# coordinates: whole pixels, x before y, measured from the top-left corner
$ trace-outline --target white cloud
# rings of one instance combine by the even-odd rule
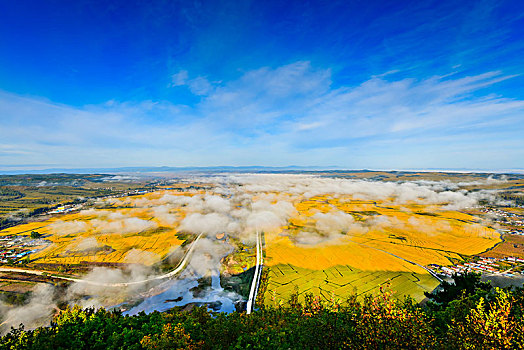
[[[189,81],[188,82],[188,86],[191,92],[196,95],[205,95],[209,93],[212,89],[212,85],[211,84],[206,78],[202,77],[198,77]]]
[[[275,68],[266,67],[246,72],[236,80],[213,85],[204,76],[190,79],[187,71],[182,70],[172,76],[172,86],[186,86],[195,94],[203,96],[194,106],[176,105],[167,101],[117,102],[95,106],[73,107],[33,98],[0,92],[1,138],[4,146],[0,147],[0,164],[54,164],[60,166],[189,165],[253,164],[270,165],[335,165],[361,167],[453,167],[462,158],[462,167],[524,167],[524,144],[522,140],[524,101],[483,93],[499,82],[513,77],[496,71],[472,76],[450,76],[421,79],[394,79],[398,74],[377,75],[355,86],[333,86],[330,69],[317,69],[308,62],[298,62]],[[487,147],[490,151],[478,157]],[[460,151],[460,157],[451,154]]]
[[[2,321],[0,324],[0,335],[3,335],[9,331],[10,327],[18,327],[22,322],[28,329],[40,326],[45,323],[57,308],[53,296],[54,290],[52,286],[45,284],[38,284],[33,291],[30,299],[28,303],[22,306],[14,307],[7,305],[0,301],[0,320]]]
[[[184,218],[181,222],[179,228],[180,231],[185,231],[197,234],[203,233],[212,235],[226,231],[230,222],[227,216],[216,213],[204,214],[197,213],[193,213]]]
[[[172,82],[171,86],[181,86],[186,85],[188,78],[188,73],[186,70],[182,70],[172,75]]]
[[[196,95],[205,95],[209,93],[212,89],[212,85],[206,78],[201,76],[191,79],[189,78],[189,74],[187,70],[181,70],[171,76],[171,83],[169,87],[187,86],[192,93]]]

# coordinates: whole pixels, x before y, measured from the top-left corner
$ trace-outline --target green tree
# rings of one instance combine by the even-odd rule
[[[140,342],[141,345],[146,349],[187,349],[189,350],[201,348],[203,344],[200,342],[196,343],[192,341],[190,335],[185,332],[183,325],[179,323],[173,326],[170,322],[164,325],[160,334],[150,335],[144,336]]]
[[[424,292],[425,296],[435,302],[446,304],[454,300],[456,300],[465,295],[466,296],[481,292],[488,293],[491,289],[490,283],[481,281],[481,275],[473,272],[466,272],[463,274],[452,274],[453,282],[443,281],[437,290],[432,293]]]
[[[452,348],[457,349],[511,349],[515,348],[513,342],[515,331],[523,331],[518,329],[518,324],[511,315],[511,310],[512,306],[510,294],[502,290],[497,289],[495,301],[489,304],[486,303],[486,299],[482,298],[479,300],[475,308],[471,309],[469,313],[463,321],[452,321],[449,332],[449,344],[453,344]]]

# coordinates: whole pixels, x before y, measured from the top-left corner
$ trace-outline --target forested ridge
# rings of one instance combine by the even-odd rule
[[[34,330],[14,329],[2,338],[0,349],[345,349],[524,349],[524,289],[493,289],[481,281],[479,275],[469,274],[461,277],[455,275],[455,283],[445,283],[439,292],[428,296],[432,299],[424,305],[419,305],[409,298],[398,300],[386,286],[378,296],[368,296],[358,299],[354,296],[345,301],[331,300],[324,302],[311,295],[306,295],[304,302],[298,303],[298,294],[294,294],[288,301],[275,308],[262,308],[249,315],[237,312],[229,314],[209,312],[205,307],[195,307],[189,312],[176,308],[166,312],[141,313],[135,316],[125,316],[119,311],[110,312],[103,309],[82,309],[77,306],[64,310],[54,318],[49,327],[42,327]]]

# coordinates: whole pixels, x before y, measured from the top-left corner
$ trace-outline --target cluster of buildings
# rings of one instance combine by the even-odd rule
[[[63,205],[58,207],[51,211],[47,212],[47,214],[51,214],[66,213],[78,210],[80,210],[82,207],[81,203],[76,205]]]
[[[37,251],[41,246],[47,243],[42,239],[32,239],[27,236],[8,235],[10,236],[0,236],[0,264],[7,263],[22,263],[27,256]],[[79,210],[83,208],[84,204],[65,204],[53,209],[53,210],[44,213],[41,215],[54,214],[63,214]],[[152,191],[148,190],[133,190],[122,194],[95,198],[86,198],[86,201],[93,200],[99,200],[103,198],[111,198],[145,194]]]
[[[104,196],[100,197],[86,198],[89,200],[95,201],[97,200],[113,198],[120,198],[124,197],[142,195],[148,193],[157,191],[157,189],[150,189],[146,190],[134,190],[117,194]]]
[[[524,229],[515,229],[511,230],[500,230],[508,234],[512,234],[517,235],[524,236]]]
[[[116,195],[111,195],[99,197],[93,197],[85,198],[85,201],[95,201],[108,198],[117,198],[129,196],[133,196],[140,195],[155,191],[156,190],[134,190],[126,192]],[[71,212],[79,210],[83,208],[84,204],[69,204],[67,205],[62,205],[50,211],[44,213],[41,215],[54,214],[62,214]]]
[[[0,263],[21,263],[25,257],[32,253],[36,251],[36,247],[42,245],[42,239],[29,239],[23,236],[13,236],[6,236],[0,237]]]
[[[501,271],[500,263],[504,263],[505,265],[509,264],[514,267],[524,264],[524,259],[513,257],[498,258],[484,257],[474,262],[468,262],[452,266],[441,266],[434,264],[429,265],[429,267],[433,272],[450,278],[454,274],[460,275],[466,272],[471,271],[479,273],[497,274],[501,276],[512,277],[523,274],[519,272],[509,272],[514,268],[504,268],[504,271]]]
[[[485,213],[493,215],[501,219],[509,220],[511,225],[518,226],[524,226],[524,215],[517,214],[508,212],[500,209],[492,208],[484,208],[480,210]]]

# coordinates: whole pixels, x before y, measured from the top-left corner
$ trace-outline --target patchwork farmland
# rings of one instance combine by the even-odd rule
[[[249,175],[191,178],[191,182],[164,181],[163,186],[126,195],[96,198],[89,202],[51,211],[28,222],[0,230],[0,242],[3,246],[3,261],[11,268],[19,268],[17,280],[7,278],[0,287],[8,292],[18,285],[23,292],[48,278],[55,283],[61,280],[87,278],[96,281],[98,272],[90,274],[91,269],[104,267],[110,275],[118,268],[125,272],[116,275],[124,286],[129,277],[133,282],[156,281],[157,276],[167,275],[174,287],[179,272],[194,282],[186,293],[198,298],[212,293],[223,300],[246,300],[253,289],[259,304],[277,305],[285,302],[297,291],[301,301],[308,292],[328,300],[343,300],[352,295],[361,296],[378,293],[381,288],[390,288],[396,297],[410,296],[419,302],[440,283],[445,271],[462,266],[476,266],[473,257],[495,255],[500,259],[505,258],[503,251],[518,244],[517,239],[504,234],[489,216],[496,209],[489,209],[492,201],[498,200],[495,192],[479,192],[478,179],[458,185],[432,180],[426,183],[396,181],[397,176],[388,181],[323,177],[307,175]],[[258,289],[253,278],[259,250],[254,247],[257,235],[263,238],[262,280]],[[502,269],[520,272],[518,256],[511,261],[498,263]],[[133,279],[130,266],[146,267],[146,276]],[[507,206],[509,220],[513,220],[511,230],[517,230],[520,217]],[[20,268],[48,274],[28,278]],[[132,296],[123,292],[118,302],[136,303]],[[506,191],[506,182],[490,180],[488,184]],[[477,184],[472,192],[454,189]],[[165,299],[180,302],[181,295],[176,294]],[[178,269],[178,263],[187,257],[188,263]],[[194,254],[188,257],[189,247],[194,247]]]
[[[179,239],[175,227],[177,222],[173,218],[183,218],[184,214],[178,210],[167,211],[159,215],[152,210],[147,208],[131,207],[130,201],[139,203],[143,200],[152,201],[165,195],[166,190],[153,193],[137,196],[114,199],[106,201],[100,208],[85,210],[75,213],[58,216],[39,222],[35,222],[16,226],[0,231],[0,235],[28,235],[33,231],[44,237],[47,244],[39,247],[29,257],[34,264],[48,264],[65,265],[87,263],[130,263],[151,266],[160,262],[175,248],[182,245],[185,240]],[[167,214],[173,216],[166,221]]]
[[[289,299],[290,294],[298,291],[299,295],[310,292],[328,299],[334,297],[341,299],[354,292],[359,295],[378,292],[379,288],[387,284],[398,296],[409,295],[419,301],[424,298],[424,292],[431,292],[440,282],[424,267],[430,264],[450,265],[462,260],[462,256],[480,253],[500,242],[500,235],[493,229],[480,225],[478,219],[470,215],[433,205],[428,206],[412,203],[396,204],[392,201],[366,201],[349,198],[331,198],[327,196],[318,196],[295,203],[298,215],[290,220],[290,225],[277,234],[266,234],[266,264],[269,268],[267,292],[264,299],[267,304]],[[304,232],[313,234],[317,226],[315,217],[322,219],[317,213],[330,213],[333,209],[354,216],[356,222],[338,235],[325,236],[313,244],[305,243],[300,239]]]

